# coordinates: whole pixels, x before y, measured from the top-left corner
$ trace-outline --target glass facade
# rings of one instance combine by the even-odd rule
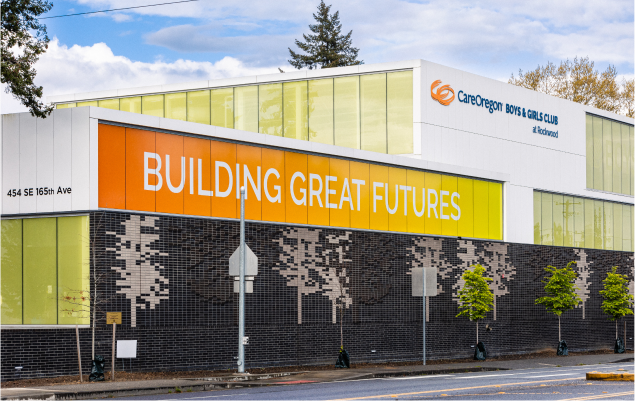
[[[624,251],[633,251],[633,226],[632,222],[633,210],[633,205],[569,196],[538,191],[534,191],[534,243],[536,244]]]
[[[411,154],[413,150],[413,84],[412,71],[398,71],[386,73],[267,84],[185,92],[98,100],[85,102],[58,104],[56,108],[94,106],[193,122],[266,134],[391,154]]]
[[[591,115],[586,115],[586,176],[587,188],[629,195],[634,195],[632,177],[634,168],[633,161],[633,126]]]
[[[45,325],[68,324],[89,324],[89,316],[87,312],[90,305],[89,295],[89,216],[75,216],[73,217],[60,217],[2,220],[1,225],[2,236],[1,271],[1,316],[2,324],[30,324]]]

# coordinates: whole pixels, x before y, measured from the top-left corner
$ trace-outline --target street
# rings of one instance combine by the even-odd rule
[[[298,384],[290,384],[279,386],[231,389],[199,393],[189,393],[183,388],[184,393],[125,398],[132,400],[252,400],[358,400],[393,399],[411,400],[428,399],[439,397],[450,397],[461,400],[597,400],[605,399],[616,400],[632,400],[634,396],[633,382],[585,381],[585,373],[590,371],[609,372],[633,372],[633,362],[569,367],[545,366],[545,368],[454,374],[367,379],[333,382]]]

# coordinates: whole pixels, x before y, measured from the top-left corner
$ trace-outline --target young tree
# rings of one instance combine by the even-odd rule
[[[36,72],[33,66],[48,47],[49,39],[46,32],[46,26],[38,21],[38,16],[50,10],[54,4],[46,0],[2,0],[1,5],[1,82],[7,85],[6,90],[27,107],[33,116],[45,118],[52,110],[52,106],[45,106],[41,100],[43,87],[34,84]]]
[[[487,283],[493,279],[486,277],[482,277],[486,270],[482,265],[478,264],[473,266],[474,270],[468,270],[461,276],[465,283],[462,288],[458,291],[459,297],[459,313],[455,317],[465,316],[476,323],[476,341],[478,345],[478,320],[486,317],[486,313],[493,309],[494,296]]]
[[[608,315],[610,320],[615,321],[616,339],[618,338],[618,320],[628,315],[633,315],[633,296],[629,294],[628,287],[628,277],[617,273],[617,266],[614,266],[611,272],[607,272],[607,276],[603,281],[603,288],[600,292],[604,299],[601,307],[604,313]],[[626,321],[624,321],[624,340],[626,340]]]
[[[313,34],[303,34],[304,43],[296,39],[295,44],[307,55],[297,53],[288,48],[292,59],[288,62],[298,70],[305,67],[311,69],[337,67],[363,64],[363,61],[357,59],[359,49],[352,47],[352,30],[346,35],[341,34],[342,25],[339,19],[339,10],[334,14],[330,14],[331,5],[328,6],[321,0],[317,14],[313,13],[313,17],[317,22],[317,24],[310,24],[309,27]]]
[[[577,274],[572,270],[571,266],[576,261],[570,261],[565,268],[560,269],[549,265],[545,270],[551,274],[542,281],[545,285],[544,290],[548,294],[535,300],[535,304],[541,304],[545,306],[547,310],[558,316],[559,328],[559,341],[561,341],[561,317],[562,313],[573,308],[578,305],[581,300],[575,291],[577,288],[574,284]]]

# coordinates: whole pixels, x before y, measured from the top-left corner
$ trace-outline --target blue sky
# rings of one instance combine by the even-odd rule
[[[289,70],[287,47],[293,47],[293,41],[307,31],[319,1],[294,0],[258,1],[201,0],[194,2],[91,15],[45,20],[51,42],[49,50],[38,63],[38,83],[45,86],[45,95],[110,89],[276,72],[278,67]],[[589,56],[601,71],[609,64],[616,66],[620,74],[632,78],[634,51],[634,5],[632,0],[529,0],[523,1],[495,0],[441,0],[415,1],[336,0],[327,2],[339,11],[344,30],[353,30],[353,45],[360,48],[360,58],[369,63],[421,58],[496,79],[506,80],[520,68],[527,70],[550,61],[556,62],[577,56]],[[55,7],[46,15],[57,15],[165,2],[169,0],[53,0]],[[19,111],[9,96],[2,94],[3,112]]]

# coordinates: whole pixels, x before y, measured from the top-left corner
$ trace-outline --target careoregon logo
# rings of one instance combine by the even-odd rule
[[[440,83],[441,85],[441,80],[437,80],[432,83],[431,88],[431,97],[435,100],[437,100],[440,104],[448,106],[455,98],[455,93],[453,89],[448,85],[444,85],[440,87],[436,91],[434,90]],[[451,91],[452,97],[448,98]]]

